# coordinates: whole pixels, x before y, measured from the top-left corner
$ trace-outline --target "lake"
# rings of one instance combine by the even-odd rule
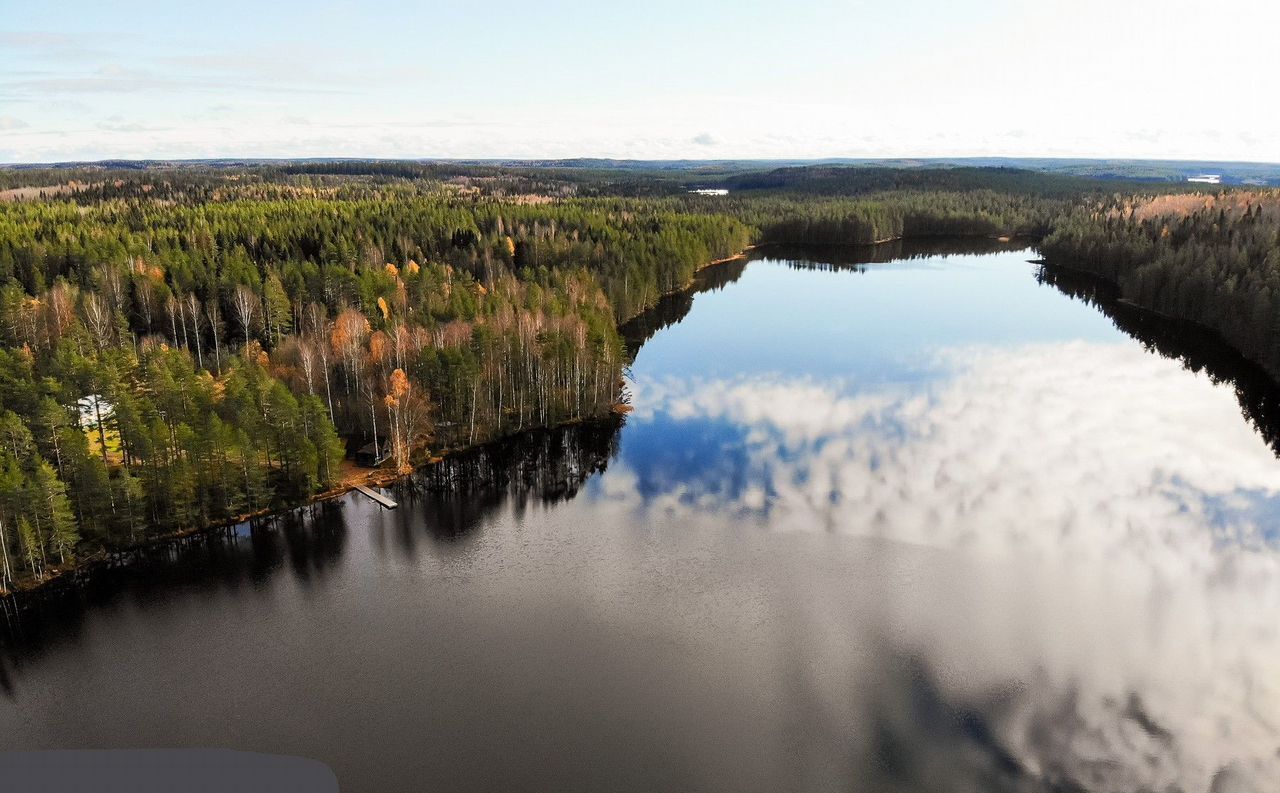
[[[782,791],[1266,790],[1280,778],[1280,481],[1275,388],[1208,337],[1118,305],[1101,286],[1029,263],[1036,253],[1017,244],[971,243],[941,249],[898,245],[842,252],[771,250],[703,271],[697,287],[625,327],[634,358],[627,385],[633,412],[621,419],[538,433],[457,458],[393,489],[395,512],[355,494],[226,536],[152,552],[137,568],[101,574],[88,588],[13,616],[0,660],[0,731],[5,749],[214,746],[304,756],[328,763],[345,791],[451,790]]]

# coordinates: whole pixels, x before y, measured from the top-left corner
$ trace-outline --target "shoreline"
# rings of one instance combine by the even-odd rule
[[[70,566],[49,568],[52,572],[43,579],[26,579],[18,581],[11,589],[0,588],[0,600],[15,600],[21,597],[35,595],[62,586],[77,586],[80,578],[92,575],[103,568],[129,565],[128,557],[147,550],[228,531],[246,523],[276,517],[321,503],[337,500],[355,492],[358,485],[380,488],[391,486],[449,458],[509,442],[525,433],[559,429],[590,421],[603,420],[617,412],[612,408],[607,415],[574,417],[553,425],[527,427],[471,445],[440,450],[404,473],[388,468],[362,469],[364,476],[345,479],[341,485],[313,495],[295,504],[279,507],[269,507],[219,522],[148,538],[131,545],[110,550],[101,549]]]
[[[1268,370],[1263,363],[1247,355],[1232,344],[1214,327],[1194,320],[1178,316],[1146,306],[1120,295],[1120,286],[1117,282],[1091,271],[1060,262],[1046,259],[1042,257],[1031,262],[1039,265],[1059,269],[1075,276],[1089,279],[1116,292],[1110,298],[1115,304],[1125,309],[1209,336],[1219,345],[1260,371],[1280,391],[1280,376]]]
[[[431,455],[406,474],[387,468],[358,469],[363,475],[345,479],[339,486],[312,495],[296,504],[283,507],[266,508],[215,523],[151,537],[128,546],[112,549],[99,549],[76,563],[65,567],[53,567],[43,579],[24,579],[14,582],[11,588],[0,587],[0,598],[13,600],[64,585],[75,586],[79,578],[91,575],[102,568],[129,563],[121,559],[145,550],[231,529],[247,522],[280,515],[316,504],[339,499],[353,492],[357,485],[382,488],[395,484],[430,466],[438,464],[451,457],[510,441],[526,432],[557,429],[589,421],[606,419],[608,415],[630,412],[614,404],[606,415],[574,417],[553,425],[525,427],[472,445],[442,449]],[[737,254],[705,262],[694,270],[694,276],[683,286],[661,294],[659,298],[680,294],[693,288],[698,274],[711,267],[745,259],[759,245],[749,245]],[[617,328],[642,316],[656,307],[656,303],[618,323]]]
[[[694,286],[698,275],[704,271],[716,266],[747,259],[752,251],[765,247],[769,243],[758,243],[747,246],[734,255],[708,261],[696,267],[687,283],[679,287],[658,294],[657,299],[654,303],[637,313],[618,322],[619,329],[624,325],[635,320],[654,309],[662,299],[687,292]]]
[[[1012,243],[1022,241],[1036,242],[1041,238],[1035,234],[1027,233],[1008,233],[1004,234],[953,234],[906,236],[901,235],[888,237],[868,242],[806,242],[774,241],[762,242],[749,246],[744,251],[774,247],[829,248],[839,249],[850,248],[869,248],[896,242],[913,243],[923,243],[968,242],[987,241],[1003,243]],[[730,261],[738,257],[732,257],[723,261]]]

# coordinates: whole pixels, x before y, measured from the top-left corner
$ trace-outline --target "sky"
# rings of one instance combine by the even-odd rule
[[[1200,0],[773,0],[649,0],[643,3],[505,0],[483,2],[189,0],[0,0],[0,163],[116,158],[297,157],[482,158],[602,157],[659,159],[982,156],[1061,156],[1280,161],[1280,61],[1268,36],[1280,26],[1280,4],[1264,0],[1225,3]]]

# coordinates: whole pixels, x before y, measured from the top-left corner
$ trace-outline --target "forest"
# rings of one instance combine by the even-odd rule
[[[349,455],[369,443],[394,471],[515,433],[623,412],[623,375],[629,354],[619,328],[689,285],[702,267],[763,243],[860,244],[885,240],[1022,235],[1044,241],[1046,253],[1119,281],[1136,302],[1211,325],[1214,316],[1234,317],[1222,333],[1255,354],[1250,330],[1259,316],[1274,323],[1272,265],[1275,261],[1275,199],[1228,202],[1167,223],[1112,194],[1115,183],[998,169],[844,169],[719,174],[734,189],[722,197],[690,194],[706,174],[428,163],[308,162],[251,164],[148,164],[0,169],[0,551],[0,589],[40,580],[105,552],[307,501],[358,477]],[[1209,253],[1215,263],[1208,272],[1186,272]],[[1280,351],[1267,347],[1273,372],[1280,370]]]
[[[1201,325],[1218,333],[1230,346],[1265,369],[1274,378],[1280,379],[1280,191],[1233,190],[1220,192],[1153,195],[1137,194],[1076,206],[1056,220],[1040,247],[1047,262],[1092,274],[1118,285],[1123,300],[1142,308]]]

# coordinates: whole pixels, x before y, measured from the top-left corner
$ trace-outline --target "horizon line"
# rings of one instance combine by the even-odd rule
[[[1280,167],[1280,161],[1174,157],[1162,158],[1148,157],[1061,155],[943,155],[852,157],[848,156],[802,157],[643,158],[594,156],[542,157],[391,157],[348,155],[274,156],[224,155],[207,157],[121,157],[77,160],[19,161],[0,162],[0,168],[73,167],[108,167],[112,164],[239,164],[311,162],[453,163],[458,164],[531,164],[588,162],[653,164],[666,163],[690,163],[723,164],[757,163],[761,164],[792,163],[820,164],[829,163],[867,164],[884,163],[997,161],[1020,162],[1082,162],[1184,164],[1211,164]]]

